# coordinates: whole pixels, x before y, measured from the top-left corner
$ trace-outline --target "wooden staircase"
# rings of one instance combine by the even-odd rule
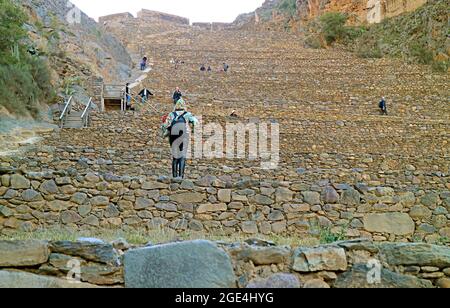
[[[65,128],[76,129],[83,128],[83,122],[81,117],[83,112],[81,112],[71,111],[67,116],[63,124],[63,128]]]
[[[88,103],[83,111],[76,111],[72,109],[72,98],[71,96],[65,104],[64,110],[62,112],[60,118],[60,128],[65,129],[78,129],[88,127],[90,123],[90,115],[93,103],[92,98],[90,98]]]

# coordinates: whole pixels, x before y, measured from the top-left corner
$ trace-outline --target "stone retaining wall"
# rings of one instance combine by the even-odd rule
[[[99,17],[99,23],[103,25],[108,22],[120,22],[131,19],[134,19],[134,17],[131,13],[125,12],[127,13],[119,13],[105,16]]]
[[[110,287],[147,288],[151,287],[166,288],[178,287],[187,288],[379,288],[450,288],[450,248],[426,244],[385,243],[381,244],[363,240],[354,240],[316,247],[288,247],[276,246],[272,243],[256,240],[250,240],[244,243],[227,244],[204,241],[179,242],[154,246],[132,247],[123,240],[118,240],[110,244],[96,239],[81,239],[77,242],[13,241],[0,241],[0,287],[37,287],[41,288]],[[67,279],[78,279],[79,284]]]
[[[161,20],[170,22],[182,25],[189,25],[190,23],[189,19],[187,18],[182,17],[170,14],[154,11],[143,9],[137,13],[137,18],[147,21],[157,20],[157,21]]]
[[[167,178],[118,176],[110,174],[80,173],[73,168],[63,171],[55,171],[3,174],[0,178],[0,233],[7,233],[13,230],[33,231],[38,228],[64,225],[74,229],[117,228],[125,230],[132,228],[144,229],[171,228],[177,230],[214,231],[229,235],[238,232],[249,234],[311,235],[327,227],[337,234],[343,230],[348,238],[364,237],[379,241],[411,241],[424,240],[428,242],[446,243],[450,237],[450,192],[446,190],[431,190],[397,191],[390,187],[371,187],[361,183],[354,185],[331,183],[325,179],[314,184],[299,182],[234,180],[229,176],[216,177],[207,176],[194,181],[190,180],[178,181]]]

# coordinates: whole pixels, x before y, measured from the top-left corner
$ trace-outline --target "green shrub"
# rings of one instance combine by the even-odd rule
[[[382,58],[383,56],[383,54],[381,50],[378,45],[372,46],[362,45],[358,47],[356,51],[357,55],[362,58]]]
[[[282,0],[282,1],[278,6],[278,10],[285,14],[290,16],[291,17],[295,16],[297,13],[297,1],[295,0]]]
[[[448,61],[433,61],[432,66],[433,71],[438,72],[444,73],[448,72],[448,71],[450,67],[450,62]]]
[[[345,25],[347,21],[347,16],[342,13],[325,13],[320,17],[321,31],[322,34],[329,45],[333,43],[338,40],[345,38],[347,31]]]
[[[348,26],[344,28],[345,30],[345,39],[347,43],[351,43],[366,33],[367,29],[366,27],[354,27]]]
[[[305,43],[308,47],[317,48],[325,47],[337,42],[344,44],[350,44],[365,33],[367,29],[364,27],[358,27],[346,26],[348,18],[347,14],[330,12],[324,14],[317,19],[308,23],[306,30],[307,34]]]
[[[433,61],[434,55],[433,57],[433,52],[428,49],[420,43],[418,42],[414,42],[409,45],[409,53],[410,57],[418,63],[423,64],[431,64]]]
[[[28,53],[29,46],[26,45],[27,34],[22,27],[26,20],[26,16],[19,6],[15,5],[11,0],[0,0],[0,37],[3,37],[0,41],[0,105],[4,106],[8,111],[16,114],[38,116],[39,103],[43,101],[51,100],[54,96],[50,82],[50,74],[47,66],[44,60]]]
[[[22,26],[26,20],[26,16],[22,10],[10,0],[0,0],[0,52],[6,51],[26,37],[26,31],[22,27]]]
[[[317,49],[323,48],[321,40],[319,35],[315,34],[310,34],[312,35],[308,35],[305,39],[305,45],[310,48]]]
[[[328,227],[320,230],[320,235],[319,233],[321,245],[322,244],[330,244],[339,241],[347,240],[347,236],[346,235],[347,231],[347,227],[342,227],[340,231],[336,233],[332,231],[330,227]]]

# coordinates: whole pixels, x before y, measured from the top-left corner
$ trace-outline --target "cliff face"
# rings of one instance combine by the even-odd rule
[[[33,43],[39,51],[48,54],[54,54],[50,64],[54,68],[60,79],[68,78],[100,77],[108,81],[118,81],[128,77],[132,63],[128,52],[116,37],[108,32],[76,7],[64,0],[21,0],[17,2],[24,7],[29,16],[28,30]]]
[[[283,14],[283,10],[280,10],[280,6],[295,2],[296,10],[296,14],[292,17],[301,21],[309,20],[328,12],[340,12],[349,14],[349,22],[355,24],[366,24],[378,23],[387,18],[397,16],[404,13],[413,11],[425,4],[428,0],[266,0],[262,6],[252,13],[240,15],[235,21],[235,25],[242,27],[249,24],[256,25],[262,22],[273,22],[276,20],[284,20],[279,16]]]

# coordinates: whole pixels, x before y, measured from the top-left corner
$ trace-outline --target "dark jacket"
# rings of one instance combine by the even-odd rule
[[[181,91],[175,91],[173,95],[173,99],[175,103],[176,102],[180,99],[182,98],[182,94]]]
[[[153,96],[154,94],[149,91],[149,90],[144,88],[139,94],[139,96],[144,97],[148,99],[149,96]]]

